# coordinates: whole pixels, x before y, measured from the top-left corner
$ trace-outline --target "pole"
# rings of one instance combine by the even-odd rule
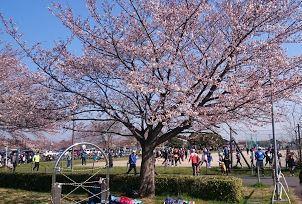
[[[232,142],[232,128],[230,127],[229,126],[230,130],[230,143],[229,141],[230,149],[230,154],[231,164],[231,168],[233,168],[233,157]]]
[[[297,130],[294,130],[295,134],[295,148],[297,152],[298,150],[298,146],[297,142],[298,142]]]
[[[298,141],[299,155],[299,165],[301,165],[301,158],[302,154],[301,149],[301,140],[300,127],[299,122],[297,126],[298,128]]]
[[[71,163],[71,171],[73,171],[73,167],[74,157],[74,147],[72,147]],[[73,125],[72,132],[72,146],[74,143],[74,131],[75,125],[75,121],[73,118],[73,122],[72,127]]]
[[[280,184],[278,172],[278,167],[279,163],[278,161],[278,157],[277,152],[278,154],[277,148],[277,144],[275,134],[274,114],[273,99],[273,94],[271,89],[271,98],[270,96],[271,104],[271,112],[272,130],[273,141],[274,151],[274,158],[275,162],[274,169],[274,177],[276,189],[276,197],[279,198],[280,196]],[[270,87],[272,88],[271,71],[270,69],[269,73],[270,79]]]
[[[7,168],[8,164],[8,148],[6,145],[5,150],[6,153],[5,154],[5,165]]]

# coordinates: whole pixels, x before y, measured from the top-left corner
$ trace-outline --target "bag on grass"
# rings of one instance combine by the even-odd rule
[[[131,199],[127,197],[121,197],[119,203],[122,204],[133,204],[133,203],[132,199]]]
[[[120,197],[112,195],[110,195],[109,198],[109,204],[119,204],[120,200]]]
[[[165,199],[164,204],[176,204],[177,202],[178,201],[172,198],[169,198],[169,197]]]
[[[134,199],[133,202],[133,204],[143,204],[143,202],[142,201],[138,199]]]

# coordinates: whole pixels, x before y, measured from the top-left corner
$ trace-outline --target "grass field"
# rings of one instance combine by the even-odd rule
[[[174,175],[191,175],[192,171],[191,167],[172,167],[156,166],[156,173],[165,175],[167,174]],[[90,166],[83,166],[79,165],[81,161],[79,160],[75,160],[74,170],[73,173],[90,173],[98,171],[101,173],[105,173],[107,170],[102,167],[93,168]],[[230,175],[235,176],[248,176],[252,175],[251,169],[246,168],[234,168]],[[39,173],[52,173],[54,166],[54,162],[40,162],[40,166]],[[202,175],[221,175],[219,167],[213,167],[209,169],[202,167],[201,172]],[[32,172],[32,164],[31,163],[27,164],[22,164],[17,166],[16,172],[23,173],[27,173]],[[109,174],[124,174],[127,170],[127,166],[123,167],[115,167],[110,169]],[[65,172],[71,172],[71,170],[66,168],[66,163],[64,160],[61,164],[61,166]],[[265,172],[265,176],[271,176],[271,169],[266,167]],[[9,168],[0,168],[0,172],[6,172],[11,171]],[[289,171],[283,168],[283,172],[285,176],[289,176]],[[295,175],[298,176],[300,170],[296,169]],[[87,163],[92,162],[92,160],[88,160]],[[137,169],[139,173],[139,166]]]
[[[0,201],[4,203],[50,203],[50,193],[45,193],[33,192],[21,190],[12,189],[0,188]],[[240,203],[244,204],[253,203],[262,203],[260,204],[270,203],[271,201],[272,188],[268,186],[262,186],[258,187],[252,186],[246,186],[243,191],[244,199]],[[180,197],[185,200],[190,200],[195,201],[196,204],[221,204],[226,202],[212,201],[207,201],[198,199],[190,198],[186,196]],[[153,199],[143,199],[143,202],[147,204],[149,203],[162,204],[164,200],[167,196],[158,196]],[[76,200],[85,198],[86,195],[73,195],[71,198]],[[290,193],[292,203],[298,204],[294,195]],[[62,203],[70,203],[71,200],[67,200]]]
[[[25,191],[21,190],[0,188],[0,202],[7,203],[50,203],[50,193],[42,193]],[[261,185],[255,186],[245,186],[243,194],[244,194],[244,198],[241,202],[242,204],[255,203],[271,203],[271,195],[273,190],[271,186]],[[189,167],[166,167],[160,166],[155,168],[158,174],[167,175],[191,175],[193,170]],[[80,164],[80,160],[75,160],[75,171],[72,173],[89,172],[95,172],[100,170],[100,173],[105,173],[107,169],[101,168],[97,168],[92,170],[91,167],[82,166],[76,164]],[[54,166],[54,162],[40,162],[40,173],[52,173]],[[239,176],[251,176],[251,170],[246,168],[240,169],[234,168],[230,175],[241,177]],[[220,174],[220,170],[217,166],[210,169],[206,169],[205,167],[201,169],[201,173],[203,174],[215,175]],[[18,165],[16,171],[25,173],[32,172],[32,164],[25,164],[21,165]],[[183,196],[182,199],[193,200],[197,203],[206,204],[214,203],[213,204],[225,203],[226,202],[211,201],[207,201],[190,198]],[[127,169],[126,165],[125,167],[115,167],[111,169],[109,173],[114,174],[124,174]],[[151,200],[144,200],[144,203],[163,203],[163,200],[168,196],[158,196]],[[72,199],[82,199],[87,195],[73,195]],[[291,192],[292,203],[297,203],[295,195]],[[271,170],[267,168],[264,173],[268,176],[271,174]],[[12,170],[5,168],[0,168],[0,172]],[[62,167],[66,167],[66,163],[62,161]],[[65,172],[69,172],[71,173],[70,169],[64,169]],[[288,171],[282,171],[286,174],[288,174]],[[296,170],[296,175],[298,175],[298,170]],[[65,203],[71,203],[68,201]]]
[[[0,203],[50,203],[50,193],[45,193],[31,192],[22,190],[0,188]],[[271,186],[262,185],[254,186],[244,186],[244,192],[243,190],[244,199],[240,203],[244,204],[253,203],[271,203],[271,195],[273,190]],[[156,172],[161,175],[191,175],[193,170],[189,167],[170,167],[156,166]],[[75,168],[73,173],[90,173],[94,172],[99,171],[99,173],[105,173],[107,170],[102,167],[95,168],[78,165],[80,164],[80,160],[75,160]],[[244,176],[248,176],[252,175],[251,169],[246,168],[236,168],[232,170],[230,175],[239,177]],[[40,173],[52,173],[54,166],[54,162],[40,162]],[[220,175],[220,170],[217,166],[210,169],[203,167],[201,170],[201,174],[216,175]],[[27,173],[32,172],[32,164],[21,164],[23,165],[18,165],[16,171],[21,173]],[[194,200],[196,204],[198,203],[203,204],[221,204],[226,202],[211,201],[207,201],[190,198],[182,196],[183,199]],[[110,169],[109,174],[124,174],[127,170],[127,166],[123,167],[115,167]],[[163,200],[168,196],[158,196],[153,199],[145,199],[143,203],[163,203]],[[71,199],[83,199],[86,195],[73,195]],[[293,203],[298,203],[297,199],[293,193],[290,193],[291,198]],[[268,168],[264,170],[266,176],[270,176],[272,171]],[[5,168],[0,168],[0,172],[8,172],[12,170]],[[61,165],[62,167],[66,167],[66,163],[64,160]],[[284,174],[287,175],[290,173],[286,170],[282,170]],[[64,171],[71,173],[71,170],[65,168]],[[296,176],[298,176],[298,168],[296,171]],[[70,203],[70,201],[66,201],[66,203]],[[90,160],[86,162],[93,162]],[[138,171],[139,173],[139,166]]]

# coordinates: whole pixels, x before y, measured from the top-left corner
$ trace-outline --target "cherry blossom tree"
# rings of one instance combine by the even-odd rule
[[[118,143],[118,140],[125,139],[120,137],[122,136],[126,136],[132,137],[132,136],[129,132],[127,136],[124,132],[127,132],[127,130],[123,130],[123,128],[122,124],[115,121],[106,121],[104,122],[94,121],[92,122],[87,124],[83,123],[79,126],[77,124],[73,129],[69,127],[65,127],[68,129],[75,131],[76,138],[88,142],[97,142],[97,144],[101,147],[105,148],[110,149],[112,148],[114,143]]]
[[[122,124],[135,137],[142,147],[141,179],[140,196],[151,196],[155,194],[153,151],[156,146],[189,129],[201,130],[226,122],[251,121],[263,120],[268,116],[271,94],[274,101],[285,100],[293,95],[301,85],[301,54],[292,57],[286,52],[289,44],[301,43],[302,15],[300,1],[294,0],[264,1],[255,0],[239,1],[232,0],[214,1],[190,0],[127,0],[105,1],[87,0],[87,7],[90,14],[87,18],[76,15],[71,8],[56,4],[51,10],[72,33],[72,37],[64,42],[58,42],[52,50],[45,50],[38,46],[30,47],[23,41],[11,22],[3,20],[7,30],[36,64],[45,80],[45,85],[60,98],[68,101],[68,113],[74,115],[79,119],[98,121],[112,121]],[[68,51],[68,44],[74,37],[82,43],[83,54],[76,55]]]
[[[51,110],[48,101],[50,101],[46,89],[37,84],[38,77],[37,77],[26,68],[24,64],[21,63],[20,54],[8,46],[3,45],[0,51],[0,126],[1,136],[6,137],[13,137],[17,139],[23,138],[28,140],[27,133],[31,133],[32,136],[36,136],[40,138],[44,137],[40,132],[46,130],[51,130],[55,127],[54,122],[58,115]]]

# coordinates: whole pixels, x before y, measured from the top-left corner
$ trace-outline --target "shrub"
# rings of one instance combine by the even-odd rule
[[[157,195],[187,195],[192,197],[210,200],[218,200],[232,202],[239,202],[242,198],[242,180],[234,177],[216,176],[203,176],[199,177],[187,176],[157,176],[155,182]],[[10,173],[0,173],[0,187],[12,188],[43,192],[50,192],[51,188],[51,182],[52,178],[50,174],[28,173],[18,173],[14,174]],[[122,193],[129,192],[129,190],[137,190],[139,186],[139,176],[127,175],[110,175],[110,190],[113,192],[118,192]],[[91,175],[87,174],[71,174],[67,175],[74,181],[79,182],[86,180]],[[70,183],[71,181],[62,175],[58,175],[56,180],[62,183]],[[73,188],[64,185],[63,192],[68,192]],[[106,177],[102,174],[99,174],[90,180],[98,180],[99,177]],[[76,193],[84,193],[84,189],[78,189]]]

